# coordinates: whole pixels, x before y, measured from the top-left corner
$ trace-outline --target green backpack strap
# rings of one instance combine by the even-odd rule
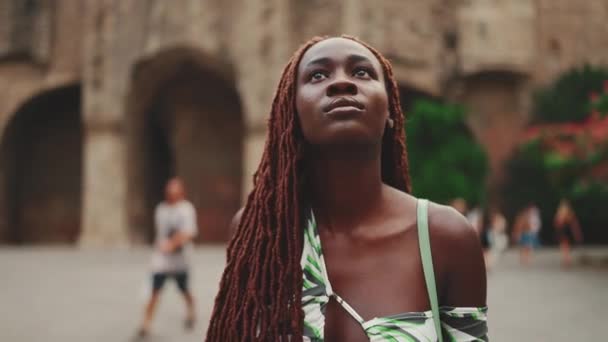
[[[422,199],[417,200],[417,222],[419,241],[419,247],[427,289],[431,306],[435,327],[438,337],[438,342],[443,342],[439,310],[438,299],[436,289],[436,284],[432,259],[428,222],[428,200]]]

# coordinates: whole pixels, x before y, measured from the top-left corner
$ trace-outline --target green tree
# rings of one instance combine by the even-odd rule
[[[458,197],[464,198],[469,204],[479,204],[483,199],[485,190],[485,180],[488,170],[486,154],[481,145],[476,142],[465,122],[465,111],[462,106],[426,100],[420,100],[415,102],[408,116],[406,127],[407,141],[411,175],[413,184],[413,191],[415,195],[444,203]]]
[[[551,85],[536,92],[534,96],[533,119],[534,123],[543,122],[578,122],[582,121],[588,117],[590,113],[589,96],[593,93],[598,93],[602,91],[605,80],[608,80],[608,70],[603,68],[586,65],[582,67],[570,70],[561,76]]]

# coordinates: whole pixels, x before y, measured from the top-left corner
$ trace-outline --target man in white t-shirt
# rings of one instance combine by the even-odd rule
[[[185,199],[185,193],[182,181],[176,177],[168,181],[165,191],[166,200],[157,206],[155,212],[155,226],[156,230],[155,249],[152,259],[152,291],[146,307],[144,319],[139,332],[139,337],[145,337],[148,333],[161,290],[167,278],[174,279],[185,300],[187,307],[187,314],[185,322],[186,329],[191,329],[194,323],[195,315],[194,300],[188,286],[188,256],[190,247],[190,242],[197,234],[196,212],[194,206]]]

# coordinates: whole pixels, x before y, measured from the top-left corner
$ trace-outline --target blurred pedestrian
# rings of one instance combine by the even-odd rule
[[[451,201],[449,205],[455,209],[457,211],[464,216],[467,212],[467,208],[468,206],[466,200],[462,198],[456,198]]]
[[[539,241],[538,236],[542,224],[540,215],[540,211],[535,204],[531,203],[520,213],[516,219],[513,231],[513,237],[520,247],[520,260],[521,264],[526,265],[531,262],[534,249],[539,246]]]
[[[471,225],[475,230],[481,244],[484,256],[486,267],[487,270],[491,261],[489,259],[490,257],[489,252],[490,244],[488,238],[488,233],[486,228],[485,230],[486,222],[484,212],[479,206],[476,206],[467,213],[466,216],[467,219]]]
[[[483,213],[481,209],[477,206],[472,209],[466,213],[466,217],[469,222],[479,235],[481,235],[483,223]]]
[[[554,220],[554,226],[558,242],[559,242],[561,255],[561,262],[563,267],[567,267],[571,265],[572,262],[571,257],[571,243],[574,242],[581,243],[583,240],[582,230],[578,220],[570,204],[567,200],[563,199],[559,205]]]
[[[185,322],[185,329],[192,329],[195,321],[195,309],[194,300],[188,284],[189,275],[188,250],[190,242],[197,234],[196,214],[194,206],[186,200],[184,186],[181,180],[174,177],[167,182],[165,192],[166,199],[157,206],[155,212],[155,227],[156,231],[155,244],[155,249],[152,259],[152,273],[151,278],[152,290],[145,309],[144,319],[139,330],[138,336],[142,338],[148,335],[160,294],[165,282],[169,278],[175,281],[185,301],[187,310]]]
[[[492,207],[489,214],[489,225],[487,231],[490,249],[489,257],[486,261],[487,268],[492,268],[498,261],[501,255],[506,249],[508,245],[508,238],[506,230],[507,223],[504,216],[497,207]]]

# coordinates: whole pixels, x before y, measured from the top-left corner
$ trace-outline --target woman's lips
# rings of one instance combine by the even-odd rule
[[[336,116],[340,116],[358,114],[362,113],[364,109],[364,105],[358,101],[352,98],[345,97],[334,100],[324,107],[324,111],[326,115]]]
[[[355,114],[359,114],[363,112],[363,110],[357,107],[353,106],[338,106],[326,112],[326,115],[331,116],[346,116]]]

